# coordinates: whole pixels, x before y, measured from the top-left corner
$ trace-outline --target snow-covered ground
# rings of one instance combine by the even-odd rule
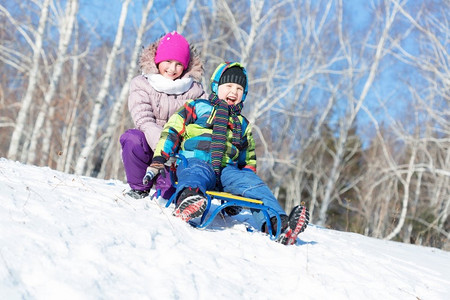
[[[358,234],[335,231],[311,225],[300,236],[296,246],[283,246],[272,241],[260,232],[247,232],[242,222],[251,222],[249,214],[244,212],[238,219],[217,217],[210,230],[198,230],[171,216],[172,208],[165,208],[162,200],[135,200],[123,195],[128,186],[119,180],[104,180],[67,174],[44,168],[26,165],[0,158],[0,299],[365,299],[450,299],[450,253],[433,248],[422,247],[370,238]]]

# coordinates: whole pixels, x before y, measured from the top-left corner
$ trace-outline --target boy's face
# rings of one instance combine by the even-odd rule
[[[179,62],[175,60],[167,60],[159,63],[158,66],[159,73],[166,78],[171,79],[169,80],[174,80],[181,76],[182,72],[183,73],[184,69],[183,65]]]
[[[229,105],[235,105],[241,102],[244,91],[244,89],[241,85],[234,83],[225,83],[218,86],[218,95],[219,99],[225,100],[228,104]]]

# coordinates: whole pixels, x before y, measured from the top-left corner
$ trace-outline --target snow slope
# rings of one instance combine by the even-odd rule
[[[162,200],[135,200],[123,195],[128,186],[121,181],[97,179],[66,174],[45,168],[29,166],[0,157],[0,299],[366,299],[450,299],[450,253],[436,249],[369,238],[358,234],[334,231],[311,225],[301,235],[297,246],[283,246],[272,241],[260,232],[247,232],[240,221],[252,223],[248,213],[239,216],[239,222],[234,218],[217,219],[210,230],[198,230],[171,216],[172,208],[165,208]]]

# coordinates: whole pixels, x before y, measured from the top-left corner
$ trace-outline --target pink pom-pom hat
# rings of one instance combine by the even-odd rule
[[[185,71],[189,65],[190,57],[190,47],[188,41],[180,34],[175,31],[169,33],[162,37],[157,48],[155,58],[155,64],[158,64],[163,61],[170,60],[175,60],[179,62],[183,65]]]

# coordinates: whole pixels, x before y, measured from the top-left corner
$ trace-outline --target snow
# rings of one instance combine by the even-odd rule
[[[174,207],[164,208],[164,200],[133,199],[123,195],[128,186],[120,180],[104,180],[67,174],[41,167],[31,166],[0,158],[0,299],[9,299],[332,299],[450,299],[450,253],[441,250],[376,239],[353,233],[340,232],[311,225],[300,236],[297,246],[284,246],[276,243],[258,231],[248,232],[244,223],[252,224],[249,213],[245,212],[237,218],[217,218],[209,229],[199,230],[170,215]]]

